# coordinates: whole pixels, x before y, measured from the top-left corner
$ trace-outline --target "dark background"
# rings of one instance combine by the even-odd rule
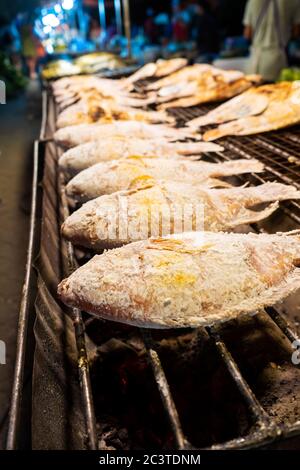
[[[214,5],[218,6],[213,13],[217,18],[221,29],[226,29],[225,34],[232,35],[237,35],[241,34],[242,28],[242,19],[245,6],[247,0],[203,0],[203,2],[209,5]],[[133,23],[139,25],[143,25],[146,17],[146,10],[151,7],[156,13],[163,11],[170,12],[172,0],[130,0],[131,18]],[[12,19],[18,13],[26,11],[33,12],[35,7],[40,6],[44,3],[43,0],[0,0],[0,18]],[[85,0],[90,5],[94,4],[95,14],[97,16],[97,0]],[[113,0],[106,0],[107,7],[113,15]]]

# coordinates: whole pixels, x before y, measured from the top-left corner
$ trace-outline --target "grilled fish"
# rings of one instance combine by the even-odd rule
[[[155,236],[163,236],[188,230],[227,231],[240,225],[261,221],[274,212],[278,206],[277,202],[260,211],[253,211],[253,206],[261,203],[291,199],[300,199],[300,192],[294,187],[276,183],[267,183],[256,187],[221,189],[208,189],[200,186],[168,181],[154,183],[133,190],[115,193],[97,198],[88,202],[66,219],[62,227],[62,235],[74,244],[79,245],[99,251]],[[112,221],[117,222],[113,231],[111,225]]]
[[[168,87],[183,82],[187,82],[192,81],[198,78],[200,74],[212,69],[211,65],[205,64],[195,64],[193,65],[184,67],[180,70],[175,72],[168,76],[148,85],[146,90],[158,90],[164,87]]]
[[[57,127],[60,128],[74,125],[83,124],[107,122],[111,122],[115,120],[133,120],[152,123],[164,123],[175,124],[175,119],[164,112],[150,111],[144,111],[128,107],[108,104],[107,101],[93,105],[80,103],[69,107],[59,114],[57,121]]]
[[[200,138],[201,136],[193,131],[186,128],[173,128],[166,125],[158,125],[150,124],[134,121],[114,121],[116,122],[105,124],[84,124],[66,127],[59,130],[54,134],[54,138],[58,144],[68,147],[72,147],[84,143],[103,138],[127,137],[147,139],[165,139],[169,141],[175,141],[182,140],[186,138]]]
[[[180,98],[180,93],[177,93],[177,98],[171,101],[169,96],[163,100],[168,102],[159,105],[158,109],[162,111],[174,107],[189,107],[208,102],[218,101],[230,98],[239,94],[252,87],[252,83],[245,77],[228,84],[222,80],[212,78],[211,76],[209,79],[194,83],[194,91],[191,86],[190,89],[189,96],[186,97],[187,89],[183,89],[182,93],[183,97]]]
[[[220,163],[195,162],[165,159],[153,159],[137,157],[134,157],[122,160],[117,160],[110,162],[99,163],[83,171],[74,177],[68,184],[66,188],[67,195],[79,201],[83,202],[97,197],[103,195],[127,189],[132,189],[139,186],[154,179],[162,179],[214,186],[229,185],[219,180],[213,180],[216,178],[252,172],[262,172],[264,168],[263,164],[256,160],[237,160]]]
[[[80,76],[68,77],[55,81],[52,85],[53,93],[56,98],[63,97],[70,93],[75,93],[79,92],[83,90],[97,90],[105,94],[109,94],[113,90],[119,93],[128,93],[123,90],[122,86],[118,80],[114,80],[106,79],[89,75],[91,76]]]
[[[111,106],[122,106],[142,108],[154,102],[153,97],[151,94],[147,97],[132,93],[128,94],[114,88],[108,88],[106,85],[103,89],[96,87],[79,88],[78,90],[74,89],[70,89],[68,92],[64,92],[56,97],[56,101],[60,109],[62,110],[76,104],[82,107],[102,105]]]
[[[250,135],[279,129],[293,125],[300,122],[300,83],[294,82],[290,92],[287,97],[283,95],[282,99],[276,98],[272,99],[264,112],[257,116],[252,116],[235,120],[221,125],[215,129],[209,131],[205,133],[203,138],[207,141],[214,140],[227,135]]]
[[[187,65],[187,60],[183,58],[177,58],[173,59],[167,60],[160,59],[154,63],[149,63],[142,67],[136,72],[127,78],[122,81],[125,87],[134,83],[140,80],[145,79],[151,77],[161,77],[166,76],[173,73]]]
[[[187,66],[176,72],[164,78],[153,83],[148,85],[147,90],[157,90],[184,82],[188,82],[192,81],[199,80],[203,74],[209,73],[210,75],[222,77],[225,82],[230,83],[235,81],[243,77],[244,75],[242,72],[230,70],[226,71],[226,70],[219,69],[208,64],[195,64],[190,66]]]
[[[122,138],[104,138],[100,140],[86,143],[70,149],[63,154],[59,160],[59,165],[66,176],[72,177],[81,171],[97,163],[114,160],[134,156],[139,156],[161,158],[182,159],[184,155],[194,156],[203,152],[218,152],[223,151],[223,147],[213,143],[203,142],[178,142],[174,143],[166,141],[162,139],[156,140],[129,138],[124,137]]]
[[[72,307],[76,307],[102,318],[142,327],[163,328],[198,327],[234,318],[245,313],[251,313],[275,304],[300,288],[300,236],[292,233],[268,235],[198,232],[189,232],[168,237],[137,242],[98,255],[58,285],[58,294],[63,302]]]
[[[256,88],[252,88],[238,96],[233,98],[205,115],[187,122],[186,125],[190,127],[195,128],[211,124],[218,124],[242,118],[259,115],[265,111],[269,105],[271,101],[278,100],[282,101],[288,98],[292,90],[293,86],[291,82],[282,82],[277,84],[265,85]]]

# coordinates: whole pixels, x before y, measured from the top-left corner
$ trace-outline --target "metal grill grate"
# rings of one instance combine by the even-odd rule
[[[252,182],[258,183],[275,179],[299,187],[300,181],[299,161],[298,157],[300,149],[300,128],[252,137],[223,139],[221,143],[226,149],[224,153],[207,154],[205,158],[217,161],[235,158],[257,158],[267,165],[266,171],[262,176],[252,175]],[[223,443],[211,445],[209,449],[231,449],[248,448],[266,444],[282,437],[300,435],[300,421],[294,422],[289,425],[279,426],[273,418],[267,414],[257,397],[245,378],[220,332],[215,327],[205,329],[213,347],[227,371],[231,380],[242,399],[252,419],[252,427],[250,432],[242,437],[238,437]],[[141,334],[162,404],[170,425],[170,431],[173,436],[174,447],[181,449],[190,449],[194,446],[188,440],[184,433],[180,415],[177,410],[160,356],[151,332],[144,329]],[[100,321],[88,315],[84,322],[82,312],[74,308],[74,327],[78,351],[78,362],[82,402],[86,423],[86,430],[89,449],[97,448],[98,439],[94,404],[85,339],[86,326]],[[291,342],[298,338],[297,334],[280,313],[272,308],[264,312],[280,329],[285,336]],[[207,112],[211,107],[204,106],[190,109],[178,109],[172,111],[181,123]],[[300,218],[299,205],[294,203],[282,206],[283,210],[300,225]],[[13,448],[16,440],[17,426],[15,416],[11,416],[9,448]],[[58,185],[61,191],[61,201],[63,213],[67,216],[69,211],[64,193],[64,184],[60,178]],[[74,270],[75,263],[73,247],[69,244],[68,249],[69,267]],[[15,379],[21,388],[22,381],[22,374]],[[18,393],[18,405],[20,405],[21,393]],[[21,335],[25,336],[25,329]]]
[[[254,180],[258,183],[277,180],[300,187],[300,161],[296,155],[300,155],[300,128],[261,136],[223,139],[220,143],[227,149],[224,153],[207,154],[205,158],[217,161],[235,158],[256,158],[266,163],[266,171],[262,176],[252,175]],[[280,437],[286,437],[300,432],[300,422],[294,423],[290,426],[280,427],[265,411],[244,377],[226,345],[215,328],[206,328],[206,331],[244,402],[253,420],[253,429],[248,435],[231,440],[221,444],[213,444],[209,449],[231,449],[248,448],[266,444]],[[141,332],[163,406],[169,421],[174,443],[178,449],[190,449],[194,448],[184,434],[183,429],[159,354],[152,339],[151,331],[145,330]],[[291,342],[298,338],[297,334],[280,313],[272,309],[267,309],[265,314],[269,316]],[[189,109],[175,109],[171,111],[180,124],[208,111],[211,107],[205,106]],[[300,206],[295,201],[282,209],[300,225]],[[97,440],[97,436],[93,436],[90,445]],[[87,429],[91,430],[91,423],[87,422]],[[87,391],[83,389],[83,395]]]
[[[283,130],[258,135],[238,137],[227,137],[216,141],[225,148],[224,152],[207,154],[205,158],[217,161],[237,159],[238,158],[257,159],[264,163],[265,169],[263,174],[252,175],[252,182],[258,184],[270,181],[277,181],[284,184],[292,185],[300,190],[300,126],[296,126],[287,131]],[[194,118],[205,114],[214,107],[205,105],[193,108],[175,108],[171,110],[171,114],[175,116],[181,125]],[[296,201],[282,203],[282,208],[287,215],[300,225],[300,203]],[[213,127],[207,126],[203,128],[204,131]]]

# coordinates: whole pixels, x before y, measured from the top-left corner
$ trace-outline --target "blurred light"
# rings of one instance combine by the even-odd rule
[[[42,21],[45,26],[50,26],[54,28],[58,26],[60,23],[59,19],[53,14],[51,13],[52,14],[48,14],[42,18]]]
[[[74,0],[63,0],[62,4],[62,8],[66,10],[71,10],[73,8],[74,4]]]
[[[52,54],[54,51],[54,49],[52,45],[50,44],[49,43],[46,47],[46,49],[47,53]]]
[[[54,9],[56,13],[60,13],[62,10],[62,8],[60,4],[56,4],[54,7]]]
[[[48,25],[44,27],[43,30],[45,34],[49,34],[52,30],[51,26],[49,25]]]

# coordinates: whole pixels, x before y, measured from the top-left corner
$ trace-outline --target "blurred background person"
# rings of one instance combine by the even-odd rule
[[[248,66],[248,72],[261,74],[265,81],[273,81],[277,80],[282,69],[288,65],[286,49],[288,43],[292,36],[299,36],[300,30],[300,4],[299,0],[248,0],[245,11],[244,20],[244,36],[252,43],[250,56]]]
[[[220,46],[220,38],[217,21],[214,15],[210,11],[208,4],[204,1],[198,2],[194,0],[189,1],[189,10],[191,13],[191,23],[193,39],[196,41],[198,53],[200,57],[201,61],[211,61],[218,54]]]
[[[21,31],[22,53],[28,71],[29,76],[32,80],[37,78],[37,65],[39,57],[38,54],[38,40],[34,34],[32,25],[27,22],[21,26]]]
[[[189,26],[191,21],[191,17],[188,8],[188,2],[183,0],[176,8],[173,17],[173,37],[175,41],[180,42],[184,42],[188,40],[190,31]]]
[[[155,24],[155,18],[154,11],[152,8],[148,8],[146,12],[146,19],[144,25],[144,31],[147,38],[150,43],[154,44],[158,42],[158,33],[157,28]]]

